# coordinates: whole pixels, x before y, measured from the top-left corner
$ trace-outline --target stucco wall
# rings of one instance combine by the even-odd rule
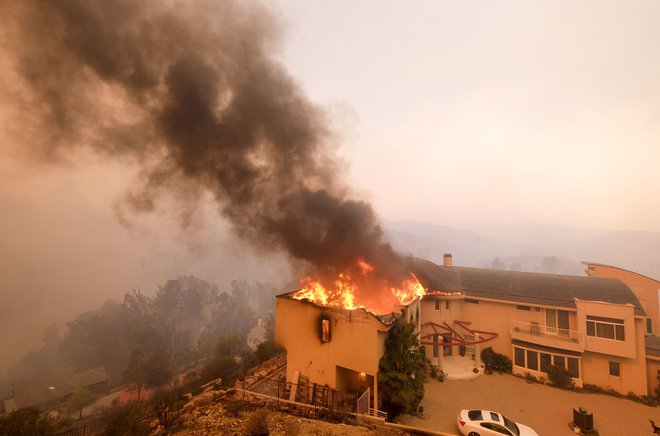
[[[633,342],[638,358],[627,358],[614,355],[586,351],[583,356],[582,360],[583,366],[583,377],[584,383],[598,385],[602,387],[613,389],[624,394],[632,392],[638,395],[647,395],[647,377],[646,362],[644,357],[644,321],[638,318],[635,322],[635,336],[642,339]],[[617,377],[609,375],[609,361],[621,363],[621,376]]]
[[[336,371],[337,366],[373,376],[377,375],[378,364],[384,350],[384,344],[386,327],[371,315],[362,310],[349,311],[317,306],[311,303],[291,299],[287,297],[277,297],[276,302],[276,311],[275,334],[276,346],[287,351],[287,380],[292,380],[295,372],[298,371],[309,378],[310,382],[337,388]],[[329,342],[322,342],[320,335],[321,314],[330,318],[330,330],[331,338]]]
[[[660,370],[660,358],[647,358],[647,377],[648,395],[652,396],[656,396],[656,389],[660,383],[657,378],[658,374]]]
[[[587,273],[590,277],[609,278],[613,278],[618,279],[624,283],[634,292],[648,316],[653,319],[654,329],[654,333],[660,332],[660,303],[659,299],[660,287],[660,282],[634,272],[611,266],[597,264],[593,264],[585,262],[587,269]]]

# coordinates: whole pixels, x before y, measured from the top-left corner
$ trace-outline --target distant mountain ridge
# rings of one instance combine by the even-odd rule
[[[584,274],[581,261],[590,261],[613,265],[660,279],[660,233],[645,231],[613,231],[598,229],[555,226],[529,222],[520,222],[502,225],[492,225],[487,228],[476,231],[410,220],[402,221],[386,221],[382,225],[388,239],[397,250],[440,263],[444,253],[452,253],[455,265],[547,272],[578,275]]]

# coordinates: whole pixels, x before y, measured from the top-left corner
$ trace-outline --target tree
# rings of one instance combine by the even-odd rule
[[[67,411],[70,415],[74,412],[79,411],[79,418],[82,418],[82,411],[86,406],[90,405],[95,402],[98,397],[95,393],[90,390],[86,388],[84,388],[74,393],[69,400],[67,407]]]
[[[123,373],[123,383],[127,384],[130,391],[134,391],[137,390],[139,402],[141,399],[141,391],[144,383],[146,368],[146,360],[144,354],[141,350],[135,350],[131,355],[128,365]]]
[[[418,335],[415,331],[415,323],[402,324],[397,323],[390,329],[385,345],[385,352],[380,361],[378,374],[379,390],[383,395],[383,399],[389,416],[393,418],[403,412],[414,411],[423,397],[424,391],[425,370],[428,363],[419,346]]]
[[[491,269],[502,270],[506,269],[505,268],[505,265],[503,261],[498,257],[496,257],[492,260],[491,265]]]
[[[554,256],[547,256],[542,258],[541,265],[541,272],[550,273],[554,273],[552,274],[558,273],[560,267],[559,260]]]
[[[141,392],[142,388],[158,388],[167,385],[170,381],[173,375],[172,358],[165,350],[157,350],[148,355],[141,350],[135,350],[131,355],[129,362],[123,374],[123,382],[129,385],[129,390],[137,390],[138,394],[138,402],[141,398]]]

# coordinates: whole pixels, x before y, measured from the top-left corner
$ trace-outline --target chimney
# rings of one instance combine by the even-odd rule
[[[443,266],[446,267],[451,267],[452,265],[452,254],[448,253],[445,253],[443,256]]]

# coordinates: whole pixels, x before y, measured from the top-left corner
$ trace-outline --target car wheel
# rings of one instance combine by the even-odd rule
[[[477,433],[475,432],[471,432],[467,435],[470,436],[481,436]]]

